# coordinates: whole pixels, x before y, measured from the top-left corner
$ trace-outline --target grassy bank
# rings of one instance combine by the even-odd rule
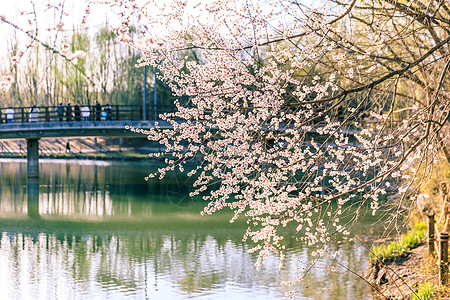
[[[423,221],[413,226],[409,231],[390,243],[374,246],[370,255],[369,269],[366,277],[371,284],[372,290],[372,295],[374,299],[419,299],[423,300],[432,299],[445,299],[448,294],[447,289],[438,286],[436,257],[428,257],[427,252],[427,247],[423,242],[427,235],[427,226]]]
[[[418,285],[416,294],[413,295],[412,300],[430,300],[434,299],[438,292],[438,289],[433,283],[426,281]]]
[[[403,235],[398,239],[388,244],[383,244],[373,247],[370,257],[371,261],[376,260],[383,262],[397,258],[403,256],[409,250],[416,247],[423,241],[427,234],[427,227],[424,222],[420,222],[415,225],[409,232]]]

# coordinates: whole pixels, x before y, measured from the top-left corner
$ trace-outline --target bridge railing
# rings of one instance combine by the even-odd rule
[[[144,119],[143,105],[119,105],[101,106],[100,110],[96,109],[95,105],[89,106],[80,106],[77,110],[75,106],[62,106],[62,109],[57,106],[16,107],[12,107],[12,112],[7,108],[0,108],[0,124],[11,123],[46,122],[89,121],[139,121]],[[174,112],[175,106],[156,106],[148,105],[146,108],[146,120],[155,120],[159,119],[159,115],[166,112]],[[89,108],[89,113],[83,113],[84,107]]]

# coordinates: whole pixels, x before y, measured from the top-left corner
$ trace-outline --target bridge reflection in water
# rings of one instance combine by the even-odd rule
[[[29,217],[35,218],[40,216],[39,205],[39,178],[28,178],[27,183],[27,213]]]

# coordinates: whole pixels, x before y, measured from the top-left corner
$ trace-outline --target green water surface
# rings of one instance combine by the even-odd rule
[[[199,216],[205,201],[188,198],[190,179],[179,174],[171,174],[163,180],[144,181],[144,177],[158,166],[151,163],[132,163],[77,161],[41,161],[39,180],[26,179],[26,162],[22,160],[0,160],[0,299],[170,299],[288,299],[285,294],[289,289],[281,285],[282,281],[290,280],[299,273],[291,270],[300,266],[299,260],[306,265],[316,259],[312,254],[313,250],[290,235],[286,236],[288,246],[285,265],[279,270],[279,259],[276,255],[270,258],[261,269],[255,270],[256,255],[246,251],[253,246],[241,240],[247,226],[244,220],[229,224],[232,214],[226,211],[210,216]],[[365,282],[339,266],[330,258],[324,257],[310,270],[301,284],[294,287],[298,293],[298,299],[366,299],[369,291]],[[368,250],[356,239],[348,241],[335,241],[331,246],[332,250],[340,250],[339,262],[359,274],[364,272]],[[356,235],[362,239],[372,234],[365,223],[354,229]],[[331,267],[336,267],[337,272],[330,272]]]

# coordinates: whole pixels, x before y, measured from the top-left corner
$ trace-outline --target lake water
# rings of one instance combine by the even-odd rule
[[[297,273],[289,271],[298,266],[293,256],[305,262],[313,262],[312,249],[288,236],[287,260],[285,266],[279,271],[277,257],[271,257],[261,269],[255,270],[256,255],[246,252],[252,246],[241,240],[247,226],[243,220],[232,224],[228,222],[232,215],[228,212],[220,212],[212,216],[199,216],[205,202],[187,197],[189,180],[180,175],[170,175],[162,181],[145,182],[144,177],[157,166],[153,164],[80,161],[41,160],[40,169],[41,178],[27,181],[25,160],[0,160],[0,299],[65,299],[215,299],[289,299],[285,295],[287,289],[279,282],[292,279]],[[299,299],[368,299],[369,290],[364,281],[342,268],[329,258],[322,258],[297,288]],[[331,245],[333,250],[341,250],[338,261],[358,274],[363,274],[366,265],[368,252],[359,240],[337,241]],[[371,234],[364,225],[353,228],[353,235],[362,239]],[[338,272],[328,271],[334,266]]]

